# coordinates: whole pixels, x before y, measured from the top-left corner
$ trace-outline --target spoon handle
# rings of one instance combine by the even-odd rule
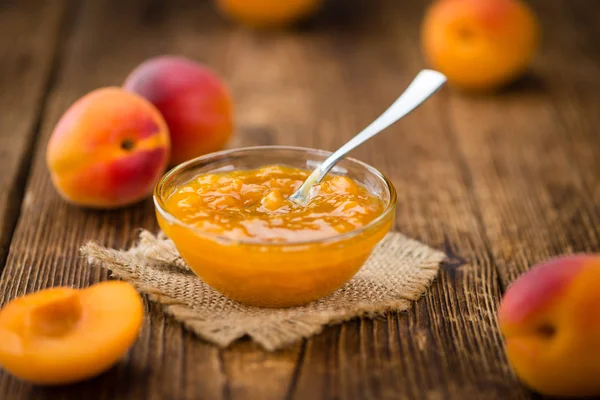
[[[431,70],[422,70],[415,78],[401,96],[380,116],[373,122],[330,156],[313,171],[296,192],[289,197],[289,200],[301,205],[305,204],[312,186],[320,182],[335,164],[358,146],[379,133],[415,109],[440,88],[446,81],[446,77],[441,73]]]
[[[442,74],[436,71],[430,70],[422,70],[398,99],[380,116],[362,131],[336,151],[321,164],[315,171],[319,171],[319,178],[315,183],[319,182],[337,162],[357,147],[393,124],[414,110],[446,83],[446,77]]]

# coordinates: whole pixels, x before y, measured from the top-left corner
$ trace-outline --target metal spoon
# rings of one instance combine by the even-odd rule
[[[357,147],[366,141],[384,130],[415,109],[440,88],[441,88],[446,81],[446,77],[442,74],[436,71],[430,70],[422,70],[399,98],[380,116],[361,132],[350,140],[330,156],[318,167],[314,170],[297,191],[290,196],[288,199],[300,205],[305,205],[308,200],[310,189],[321,181],[336,163]]]

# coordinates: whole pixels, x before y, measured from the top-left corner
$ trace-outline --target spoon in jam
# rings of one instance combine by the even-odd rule
[[[401,96],[381,115],[367,127],[332,154],[320,165],[315,169],[303,183],[298,190],[289,197],[290,200],[299,205],[304,205],[307,203],[311,188],[322,180],[335,164],[357,147],[387,128],[414,110],[446,83],[446,77],[442,74],[436,71],[430,70],[422,70],[415,78]]]

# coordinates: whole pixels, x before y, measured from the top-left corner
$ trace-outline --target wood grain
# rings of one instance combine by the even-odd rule
[[[178,48],[176,37],[169,37],[174,27],[163,20],[168,14],[173,24],[182,24],[177,32],[188,36],[187,44],[196,36],[203,37],[196,27],[199,23],[203,30],[211,27],[202,20],[210,17],[204,4],[191,16],[188,8],[197,9],[189,2],[171,2],[172,9],[155,9],[161,4],[141,1],[84,1],[74,10],[75,22],[59,62],[59,68],[42,121],[42,134],[36,145],[31,174],[26,189],[20,218],[15,231],[0,286],[1,304],[19,295],[50,286],[67,285],[82,287],[107,278],[107,273],[99,268],[91,268],[79,255],[78,248],[89,239],[115,247],[124,247],[134,239],[138,228],[157,229],[152,204],[148,201],[123,210],[100,212],[79,209],[69,205],[60,199],[51,185],[45,165],[45,146],[54,124],[71,103],[87,92],[101,86],[118,85],[136,64],[155,54],[186,51]],[[18,399],[23,398],[135,398],[144,399],[220,397],[223,392],[224,380],[217,350],[183,332],[181,326],[166,318],[156,306],[148,304],[141,336],[127,358],[109,372],[87,383],[50,390],[37,388],[21,383],[4,373],[0,374],[0,398]],[[194,47],[209,57],[216,47],[202,46],[202,40],[194,40]]]
[[[596,42],[600,28],[595,22],[597,7],[585,0],[548,2],[534,1],[548,39],[533,67],[532,77],[496,96],[471,96],[445,89],[412,115],[352,154],[386,172],[398,190],[397,230],[447,252],[449,257],[432,289],[409,312],[370,320],[362,319],[325,329],[323,333],[278,353],[265,353],[247,340],[221,351],[190,335],[149,302],[141,336],[127,358],[105,374],[86,383],[53,389],[31,387],[0,372],[0,399],[85,398],[118,399],[446,399],[512,399],[533,397],[515,378],[506,362],[495,317],[502,290],[534,262],[561,252],[600,251],[600,158],[597,132],[600,55]],[[293,32],[254,33],[224,21],[213,11],[209,2],[137,0],[72,1],[66,15],[63,2],[46,3],[38,9],[26,2],[17,19],[7,18],[0,2],[0,33],[19,31],[24,44],[17,46],[0,36],[0,104],[13,116],[0,119],[0,145],[16,143],[17,152],[5,157],[14,168],[0,182],[13,190],[0,204],[0,221],[10,221],[0,236],[6,242],[17,216],[6,218],[18,204],[19,192],[25,190],[21,210],[0,283],[0,305],[26,292],[57,285],[85,286],[107,278],[106,272],[89,266],[78,255],[78,247],[88,239],[121,249],[134,241],[137,228],[157,229],[150,201],[121,210],[100,212],[77,209],[61,201],[50,184],[43,157],[50,130],[67,107],[80,96],[97,87],[120,84],[130,70],[147,57],[166,53],[182,54],[208,63],[228,81],[236,102],[237,134],[230,146],[281,144],[334,149],[357,132],[393,101],[424,64],[418,46],[419,21],[426,3],[389,0],[338,2],[311,23]],[[31,175],[23,189],[27,149],[36,133],[36,116],[41,112],[41,135],[34,148]],[[19,50],[27,47],[36,61],[19,76]],[[15,102],[4,88],[15,90],[27,77],[30,91]],[[68,21],[57,52],[58,26],[64,15]],[[22,140],[5,135],[6,130],[22,131]]]
[[[471,192],[470,176],[456,150],[456,144],[443,123],[443,97],[435,98],[387,132],[357,150],[354,155],[382,169],[392,180],[399,192],[397,224],[399,230],[453,255],[426,297],[409,313],[372,321],[364,320],[329,329],[321,336],[308,341],[296,384],[295,398],[437,398],[461,398],[478,393],[491,398],[506,395],[516,398],[524,394],[506,364],[495,320],[496,309],[500,294],[496,273],[483,237],[479,211]],[[328,24],[322,42],[312,40],[311,51],[318,67],[319,83],[313,87],[315,97],[329,100],[319,107],[318,119],[322,121],[319,146],[333,149],[349,138],[393,101],[423,65],[418,48],[418,16],[423,12],[423,5],[403,5],[400,10],[397,3],[389,1],[361,14],[370,24]],[[336,93],[335,101],[330,100],[331,93]]]
[[[0,175],[0,265],[4,266],[9,242],[18,218],[26,178],[28,173],[34,139],[37,135],[39,128],[39,117],[44,106],[47,94],[53,83],[56,56],[61,23],[65,14],[65,2],[61,0],[43,2],[25,1],[4,3],[0,1],[0,89],[0,167],[2,171]]]
[[[456,97],[448,100],[449,123],[454,128],[462,155],[472,174],[474,192],[481,209],[486,232],[504,287],[533,264],[559,254],[600,250],[600,144],[598,140],[598,119],[600,52],[587,47],[598,38],[597,24],[583,15],[591,13],[589,2],[578,1],[551,5],[544,2],[537,3],[548,36],[545,46],[536,61],[528,78],[497,97],[479,98]]]

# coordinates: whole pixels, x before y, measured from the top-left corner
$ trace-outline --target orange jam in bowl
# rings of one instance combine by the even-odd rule
[[[353,159],[346,159],[338,163],[328,177],[312,189],[309,202],[301,207],[286,199],[330,153],[317,150],[289,147],[272,146],[239,149],[210,154],[182,164],[165,175],[155,189],[154,198],[159,226],[174,243],[182,257],[196,274],[208,284],[230,298],[249,305],[268,307],[284,307],[302,305],[330,294],[354,276],[393,224],[396,196],[393,185],[374,168]]]

